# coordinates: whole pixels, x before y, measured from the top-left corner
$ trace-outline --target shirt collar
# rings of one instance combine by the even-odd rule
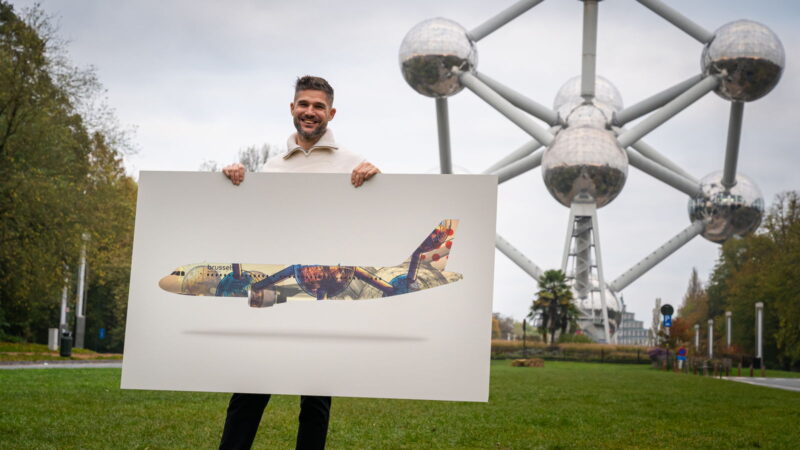
[[[323,135],[310,149],[306,150],[296,143],[296,133],[291,134],[287,140],[287,150],[283,157],[285,160],[292,156],[295,152],[299,151],[303,152],[307,157],[312,151],[320,149],[327,149],[333,151],[339,150],[331,129],[327,129]]]

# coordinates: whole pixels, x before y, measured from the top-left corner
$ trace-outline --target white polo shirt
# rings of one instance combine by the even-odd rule
[[[328,129],[315,145],[306,151],[295,142],[296,134],[290,135],[287,141],[286,152],[270,157],[260,171],[264,172],[305,172],[328,173],[351,173],[356,166],[365,160],[365,158],[338,145],[335,141],[332,131]]]

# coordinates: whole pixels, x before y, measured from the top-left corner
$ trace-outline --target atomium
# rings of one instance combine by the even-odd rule
[[[785,64],[785,53],[781,42],[771,30],[762,24],[747,20],[740,20],[722,26],[715,32],[713,40],[704,47],[701,59],[702,70],[705,74],[718,75],[722,78],[716,93],[727,100],[748,102],[761,98],[773,89],[781,77]]]
[[[733,237],[740,237],[755,231],[760,223],[764,210],[764,201],[758,187],[746,176],[738,174],[735,185],[727,190],[722,184],[723,172],[714,172],[701,179],[702,195],[689,200],[688,205],[689,217],[691,221],[703,220],[706,224],[702,236],[712,242],[722,243]]]
[[[542,163],[542,174],[546,187],[553,197],[563,205],[569,207],[577,195],[592,196],[598,208],[608,204],[620,193],[626,181],[628,164],[627,156],[611,131],[590,126],[570,126],[557,134],[554,141],[544,153]]]
[[[578,294],[574,296],[576,299],[575,303],[583,313],[578,320],[583,330],[590,336],[596,340],[603,340],[603,326],[598,326],[604,310],[599,290],[598,281],[596,277],[592,277],[591,284],[593,294],[583,298],[578,297]],[[606,310],[608,315],[610,332],[613,336],[619,328],[622,318],[623,306],[621,301],[615,292],[606,287],[605,292]]]
[[[183,288],[192,295],[214,295],[219,279],[219,272],[204,265],[200,266],[197,266],[188,271],[183,278]]]
[[[611,119],[613,113],[622,110],[623,106],[622,96],[617,88],[607,79],[598,75],[595,79],[595,88],[594,98],[592,103],[603,113],[607,121]],[[580,105],[584,105],[585,101],[581,95],[581,76],[579,75],[568,79],[558,91],[553,102],[553,109],[558,113],[560,118],[566,119],[574,109]]]
[[[454,71],[473,71],[477,63],[477,52],[465,29],[455,22],[442,18],[434,18],[423,22],[411,29],[402,41],[399,57],[402,73],[408,84],[419,93],[431,97],[446,97],[458,93],[463,87]]]
[[[614,113],[622,109],[622,98],[616,87],[609,80],[598,76],[595,80],[595,95],[590,103],[581,97],[581,77],[570,78],[559,90],[554,101],[554,109],[565,124],[565,128],[557,133],[552,144],[545,150],[542,161],[542,176],[548,191],[562,205],[569,207],[576,196],[593,198],[598,208],[607,205],[621,192],[627,176],[628,160],[627,156],[608,127]]]
[[[784,46],[768,27],[746,19],[725,24],[712,33],[659,0],[637,0],[642,4],[703,45],[697,50],[701,60],[701,73],[625,108],[618,88],[608,79],[596,75],[597,28],[599,0],[583,0],[583,33],[580,75],[567,80],[558,91],[551,109],[477,71],[476,43],[543,1],[520,0],[469,31],[451,20],[439,18],[423,21],[409,31],[402,43],[399,56],[401,72],[411,87],[421,94],[436,98],[441,173],[452,172],[447,98],[467,88],[532,137],[532,141],[500,159],[483,173],[497,175],[499,184],[541,166],[543,180],[550,194],[570,211],[561,268],[574,285],[575,303],[589,319],[583,329],[602,342],[614,342],[624,308],[620,292],[699,234],[716,244],[755,231],[765,210],[760,191],[750,179],[736,172],[744,104],[767,95],[779,81],[785,64]],[[688,196],[690,224],[611,282],[604,279],[596,210],[613,201],[624,188],[630,165]],[[645,136],[711,91],[730,101],[730,116],[723,171],[698,179],[642,140]],[[543,271],[498,234],[496,247],[537,281]]]

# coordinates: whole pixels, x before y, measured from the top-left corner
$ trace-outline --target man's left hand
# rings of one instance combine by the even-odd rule
[[[359,187],[367,180],[379,173],[381,173],[379,169],[371,163],[364,161],[354,168],[351,175],[351,182],[354,187]]]

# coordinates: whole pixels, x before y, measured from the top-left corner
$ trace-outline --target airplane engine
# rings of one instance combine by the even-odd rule
[[[278,296],[275,289],[268,288],[259,290],[248,288],[249,307],[258,308],[270,307],[276,304]]]

